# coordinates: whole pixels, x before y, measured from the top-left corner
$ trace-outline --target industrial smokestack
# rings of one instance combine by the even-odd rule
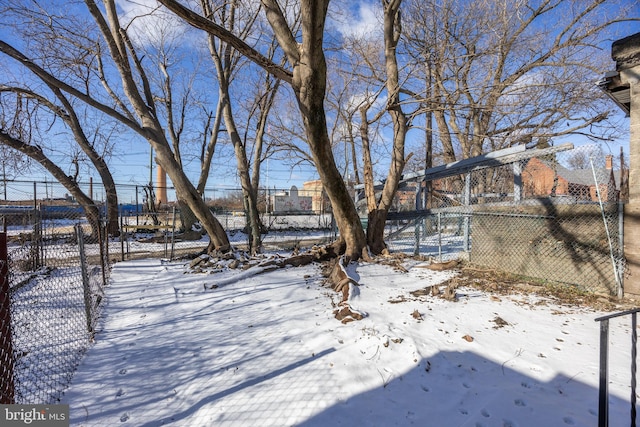
[[[167,183],[166,174],[162,167],[159,164],[157,168],[156,189],[157,187],[156,194],[156,204],[167,204]]]

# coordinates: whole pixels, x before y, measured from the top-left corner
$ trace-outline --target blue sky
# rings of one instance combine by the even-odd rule
[[[109,161],[116,183],[135,186],[148,184],[150,173],[150,146],[144,141],[125,132],[118,135],[117,148],[114,155]],[[317,178],[317,173],[310,164],[300,164],[292,169],[288,164],[273,159],[263,165],[261,185],[279,189],[288,188],[292,185],[301,186],[303,182]],[[219,145],[209,177],[207,188],[222,190],[239,188],[235,165],[235,159],[228,143]],[[335,21],[329,24],[340,31],[362,32],[377,25],[376,8],[377,3],[369,2],[362,2],[353,8],[346,25]],[[628,154],[628,119],[622,119],[621,125],[620,139],[603,145],[603,151],[618,155],[621,145]],[[199,161],[192,156],[185,156],[185,169],[188,176],[195,182],[199,172]],[[420,145],[424,133],[419,130],[414,130],[409,133],[409,147],[406,152],[411,151],[411,144]],[[586,138],[571,136],[556,142],[572,142],[577,145],[587,143]],[[12,40],[4,28],[0,25],[0,37]],[[118,4],[138,7],[148,1],[133,3],[121,2]],[[81,172],[80,181],[87,181],[91,173]],[[611,39],[603,42],[603,49],[610,50]],[[62,164],[68,153],[61,152],[58,156]],[[186,38],[198,36],[185,29]],[[632,32],[633,26],[628,25],[628,34]],[[612,60],[610,69],[616,67]],[[136,9],[132,8],[128,11],[134,13]],[[153,33],[148,33],[148,37],[154,37]],[[155,181],[155,169],[152,175]],[[92,177],[97,180],[97,173]],[[40,174],[32,174],[34,178]],[[619,33],[625,33],[624,29]]]

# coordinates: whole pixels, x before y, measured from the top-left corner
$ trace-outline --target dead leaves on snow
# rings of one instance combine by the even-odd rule
[[[498,329],[507,326],[511,325],[510,324],[499,316],[496,316],[491,322],[495,323],[494,329]]]
[[[415,297],[428,296],[439,296],[439,297],[449,301],[457,301],[457,295],[456,290],[460,285],[455,277],[442,283],[435,285],[428,286],[424,288],[414,291],[410,292],[411,295]]]
[[[189,273],[217,273],[228,269],[233,270],[241,269],[245,270],[255,267],[259,267],[265,271],[292,266],[296,267],[310,264],[314,262],[320,262],[336,257],[330,246],[324,246],[322,247],[314,247],[305,253],[293,255],[289,257],[284,257],[279,255],[265,256],[257,256],[251,257],[243,251],[233,251],[221,253],[202,254],[193,259],[189,264]]]

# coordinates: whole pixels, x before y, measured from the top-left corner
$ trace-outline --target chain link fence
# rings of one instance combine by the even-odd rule
[[[175,200],[174,188],[155,188],[151,191],[143,186],[119,186],[117,194],[127,194],[132,203],[121,204],[119,208],[121,234],[119,246],[112,245],[111,252],[123,260],[146,255],[173,258],[203,250],[208,244],[208,238],[188,232],[180,205],[174,202],[148,204],[149,196],[154,200]],[[337,235],[336,226],[329,208],[329,202],[321,188],[313,180],[312,187],[298,190],[295,186],[288,189],[261,189],[258,196],[258,205],[262,230],[262,242],[264,250],[293,250],[298,247],[326,243],[333,240]],[[205,189],[205,201],[227,233],[230,242],[235,248],[243,249],[249,247],[249,236],[243,202],[242,190],[238,188]]]
[[[11,308],[9,294],[8,265],[8,258],[6,248],[6,234],[0,234],[0,338],[0,404],[12,404],[15,399],[14,368],[14,364],[13,347],[11,337]]]
[[[422,174],[406,175],[387,224],[386,240],[391,250],[444,260],[463,257],[472,264],[541,280],[574,285],[589,291],[621,295],[625,268],[621,227],[626,173],[623,161],[616,165],[612,157],[601,155],[593,146],[574,147],[554,147],[542,150],[511,151],[432,169]],[[3,402],[28,403],[56,403],[93,337],[108,276],[110,262],[137,257],[162,257],[173,258],[202,250],[209,244],[206,236],[182,239],[183,219],[177,204],[156,199],[152,189],[144,186],[118,186],[118,229],[123,231],[106,240],[105,190],[88,182],[82,189],[96,202],[101,220],[90,223],[81,207],[57,183],[3,182],[4,202],[0,204],[0,219],[7,239],[7,262],[0,261],[0,274],[6,268],[0,308],[0,391]],[[326,198],[316,182],[310,188],[261,191],[259,203],[264,228],[263,243],[266,249],[289,250],[332,241],[338,235]],[[236,247],[249,243],[240,190],[215,189],[206,191],[204,198]],[[172,189],[164,189],[173,200]]]
[[[159,190],[143,186],[118,185],[118,200],[129,202],[118,205],[118,233],[112,233],[107,240],[106,207],[106,192],[101,186],[90,183],[80,184],[82,190],[94,200],[100,216],[98,223],[89,221],[84,210],[67,192],[63,186],[50,182],[2,181],[0,212],[0,236],[6,237],[7,258],[0,266],[6,268],[1,296],[0,317],[0,389],[2,403],[37,404],[56,403],[70,382],[76,367],[90,344],[100,315],[100,307],[108,280],[110,262],[137,257],[176,257],[197,252],[207,247],[208,237],[199,235],[188,239],[183,238],[183,219],[177,203],[160,203],[153,192]],[[315,201],[312,189],[298,195],[295,188],[262,192],[261,214],[265,233],[263,237],[265,247],[292,250],[301,245],[330,241],[336,234],[331,215],[324,208],[313,211]],[[232,243],[240,248],[247,243],[246,224],[238,189],[208,190],[207,202],[226,231]]]
[[[388,217],[387,240],[392,250],[428,256],[440,261],[455,258],[464,258],[476,265],[540,280],[573,285],[592,292],[621,295],[625,266],[622,237],[622,204],[626,179],[624,161],[614,162],[613,156],[603,156],[595,146],[562,147],[508,153],[499,157],[488,157],[474,163],[468,162],[460,167],[451,166],[452,173],[436,173],[424,180],[419,175],[399,193],[399,199],[408,201]],[[416,196],[427,209],[410,212],[410,205],[415,204]]]
[[[0,340],[0,357],[3,357],[1,377],[4,403],[31,404],[48,404],[58,402],[62,392],[68,385],[77,366],[90,343],[98,320],[108,274],[108,248],[104,240],[104,225],[102,221],[91,226],[80,208],[67,197],[52,197],[32,198],[37,194],[47,194],[41,183],[4,183],[5,202],[0,205],[0,218],[6,240],[7,268],[6,285],[2,292],[2,336]]]

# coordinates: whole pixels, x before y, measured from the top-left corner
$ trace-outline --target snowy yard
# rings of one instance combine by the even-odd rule
[[[332,314],[338,295],[323,285],[318,266],[293,267],[232,281],[227,278],[241,271],[193,275],[183,262],[164,263],[147,259],[115,264],[95,344],[88,351],[62,401],[70,405],[72,426],[157,425],[194,426],[408,426],[593,426],[597,424],[599,328],[595,318],[603,314],[588,308],[559,305],[531,294],[491,295],[474,289],[458,288],[458,302],[409,293],[446,280],[454,274],[420,268],[415,261],[405,260],[406,274],[382,265],[362,263],[357,267],[361,291],[352,304],[369,315],[363,320],[341,325]],[[630,319],[613,319],[610,328],[610,426],[629,426]],[[220,287],[204,291],[219,282]]]

